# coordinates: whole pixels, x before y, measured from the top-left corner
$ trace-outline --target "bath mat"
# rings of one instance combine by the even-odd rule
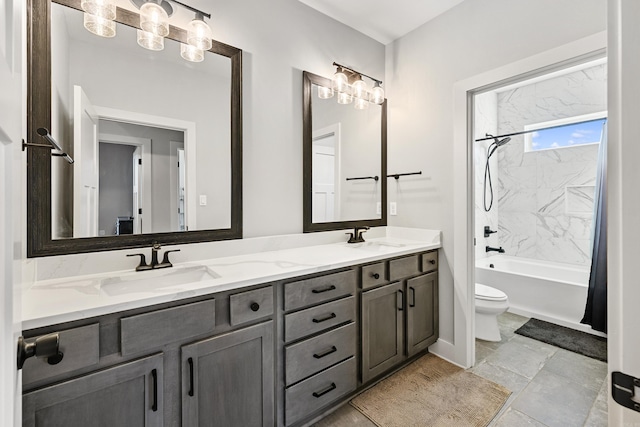
[[[603,337],[597,336],[533,318],[514,332],[516,333],[549,344],[602,361],[607,362],[607,339]]]
[[[427,354],[411,364],[352,399],[350,404],[379,427],[444,426],[464,427],[468,426],[481,427],[487,426],[506,402],[511,393],[508,389],[456,366],[433,355]]]

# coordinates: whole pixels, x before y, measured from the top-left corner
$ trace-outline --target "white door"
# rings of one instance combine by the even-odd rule
[[[610,372],[618,371],[640,379],[640,316],[637,311],[640,304],[640,273],[638,269],[638,257],[640,253],[640,226],[638,219],[640,208],[640,169],[637,165],[640,158],[640,130],[637,121],[639,111],[638,102],[640,95],[640,57],[637,51],[640,34],[640,3],[636,0],[608,0],[608,113],[608,159],[607,168],[608,205],[608,363]],[[640,426],[640,413],[615,403],[609,398],[609,426]],[[640,409],[640,387],[630,386],[635,395],[635,403]]]
[[[330,222],[340,220],[340,128],[338,124],[314,131],[312,142],[312,222]]]
[[[74,218],[73,234],[74,238],[83,237],[91,237],[98,236],[98,169],[98,117],[90,101],[80,86],[74,86],[74,200],[73,204]]]
[[[133,156],[133,216],[133,234],[140,234],[142,229],[142,214],[141,216],[142,202],[141,183],[142,175],[141,171],[142,165],[142,147],[138,146],[135,150]]]
[[[16,369],[16,342],[21,330],[20,311],[21,295],[18,291],[21,279],[20,265],[22,260],[24,240],[22,233],[25,215],[24,211],[21,178],[25,172],[26,155],[20,151],[20,143],[23,136],[23,120],[24,102],[22,90],[23,73],[21,69],[23,45],[21,26],[26,2],[5,0],[0,2],[0,94],[0,425],[5,426],[21,425],[21,399],[19,375]]]

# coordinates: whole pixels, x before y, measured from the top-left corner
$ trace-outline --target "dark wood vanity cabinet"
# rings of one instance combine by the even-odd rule
[[[46,359],[28,358],[23,370],[23,426],[178,426],[272,426],[275,422],[274,383],[274,285],[262,286],[254,289],[234,291],[200,297],[197,301],[171,303],[102,316],[82,321],[24,332],[28,342],[41,334],[58,333],[64,357],[58,365],[49,365]]]
[[[85,319],[24,332],[27,342],[48,333],[60,333],[60,350],[65,354],[60,364],[51,365],[43,358],[28,358],[23,369],[23,426],[198,426],[243,427],[308,425],[373,383],[424,352],[438,338],[438,302],[437,251],[412,254],[271,283]]]
[[[161,353],[58,383],[23,395],[23,426],[27,427],[111,426],[133,427],[148,426],[163,426],[163,390],[164,356]]]
[[[273,425],[274,419],[273,366],[274,362],[273,321],[263,323],[183,346],[181,350],[182,394],[182,425],[195,427],[262,426]]]
[[[362,382],[366,383],[390,370],[403,361],[419,353],[435,342],[438,337],[438,294],[437,265],[437,250],[423,254],[406,256],[388,261],[388,267],[382,262],[363,267],[361,305],[362,332],[361,336],[362,362]],[[369,271],[375,271],[374,276],[370,275]],[[371,284],[372,279],[377,281]],[[381,274],[387,273],[386,277]]]

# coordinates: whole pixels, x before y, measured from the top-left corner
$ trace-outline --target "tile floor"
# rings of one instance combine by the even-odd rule
[[[519,427],[523,426],[544,427],[599,427],[607,425],[607,367],[605,363],[528,338],[515,334],[515,330],[529,319],[508,313],[499,316],[502,342],[476,341],[476,364],[470,371],[504,386],[511,390],[512,394],[505,405],[491,423],[490,427]],[[374,427],[373,423],[348,404],[316,423],[314,427]]]

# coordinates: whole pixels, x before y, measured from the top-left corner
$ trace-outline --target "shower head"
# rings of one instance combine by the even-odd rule
[[[495,136],[494,138],[494,142],[498,148],[499,147],[502,146],[508,143],[511,139],[510,137],[503,138],[502,140],[498,140]]]

